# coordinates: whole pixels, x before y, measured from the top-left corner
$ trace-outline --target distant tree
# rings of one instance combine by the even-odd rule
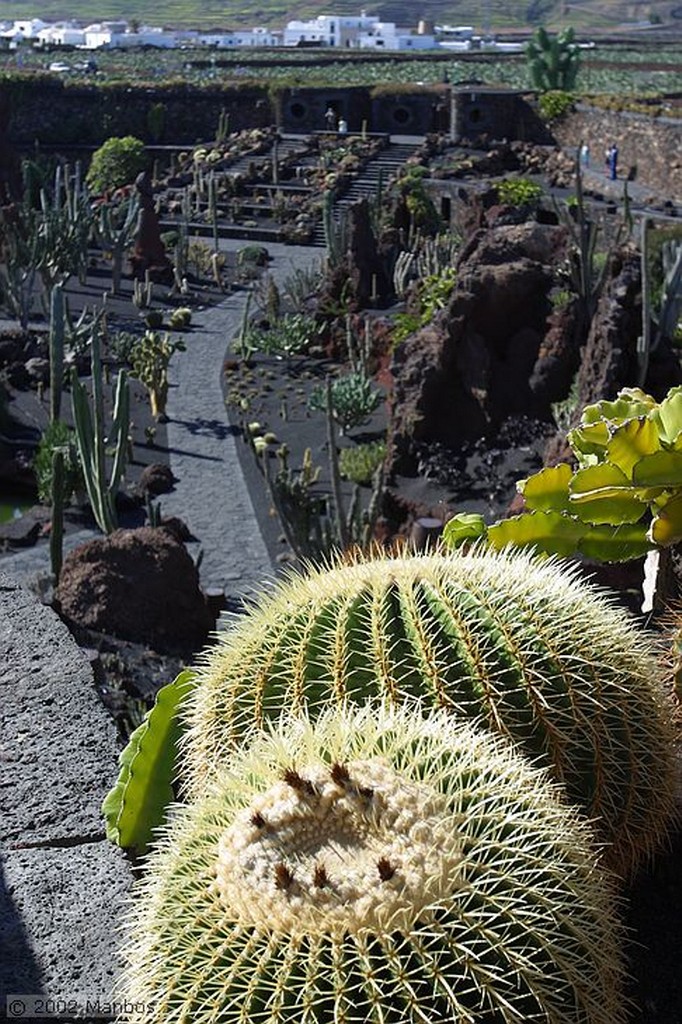
[[[89,188],[95,193],[100,194],[133,183],[136,177],[146,166],[144,143],[136,137],[128,136],[124,137],[111,137],[94,152],[86,178]]]
[[[551,38],[543,27],[538,27],[526,47],[526,58],[533,86],[540,91],[557,90],[572,91],[575,87],[580,61],[580,50],[575,42],[573,29],[569,28]]]

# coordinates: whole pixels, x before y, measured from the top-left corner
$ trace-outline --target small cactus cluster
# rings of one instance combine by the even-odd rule
[[[556,1024],[622,1024],[625,1017],[614,882],[595,868],[591,827],[559,798],[558,789],[499,738],[479,731],[440,710],[425,718],[408,709],[369,706],[344,713],[330,707],[314,724],[302,716],[252,738],[199,801],[177,810],[143,881],[131,924],[124,997],[137,1024],[208,1020],[265,1024],[291,1022],[412,1024],[441,1021],[465,1021],[480,1024],[550,1020]]]
[[[570,798],[596,819],[612,865],[627,875],[658,845],[672,815],[674,763],[669,713],[660,684],[660,659],[656,644],[604,595],[552,560],[541,562],[526,553],[483,552],[367,558],[362,556],[294,576],[270,593],[207,653],[187,710],[186,769],[188,787],[196,794],[224,763],[246,730],[277,718],[284,708],[305,709],[312,717],[327,704],[362,703],[377,696],[395,704],[412,696],[465,717],[482,719],[488,727],[513,739],[529,757],[539,758],[565,786]]]
[[[552,560],[540,561],[524,551],[350,556],[281,582],[207,652],[182,697],[181,781],[190,803],[175,807],[151,855],[131,916],[121,1000],[134,1024],[210,1024],[429,1024],[448,1021],[470,1024],[624,1024],[627,1017],[616,872],[629,873],[662,840],[672,812],[674,775],[672,724],[661,686],[659,646],[597,590]]]

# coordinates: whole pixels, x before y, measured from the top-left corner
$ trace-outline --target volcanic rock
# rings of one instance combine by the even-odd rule
[[[478,231],[466,246],[458,264],[457,282],[447,308],[427,326],[397,347],[391,368],[394,384],[391,408],[390,448],[393,470],[408,475],[416,470],[415,447],[435,442],[454,449],[476,438],[493,436],[504,419],[522,414],[541,419],[551,419],[550,398],[542,388],[531,389],[530,381],[539,374],[538,362],[551,310],[549,294],[553,281],[553,265],[566,244],[563,228],[532,223]]]
[[[214,624],[199,586],[199,577],[194,562],[182,544],[163,528],[142,527],[134,530],[118,530],[107,537],[90,541],[69,553],[65,558],[56,594],[64,618],[84,627],[145,644],[159,652],[192,651],[202,646]]]

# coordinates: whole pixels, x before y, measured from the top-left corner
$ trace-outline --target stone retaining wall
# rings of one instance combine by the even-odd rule
[[[117,957],[124,906],[133,877],[123,852],[106,841],[100,806],[103,798],[116,777],[118,749],[115,726],[96,695],[91,667],[60,619],[4,572],[0,572],[0,760],[3,770],[0,792],[0,1018],[44,1016],[55,1020],[108,1019],[115,980],[120,967]]]
[[[274,110],[266,87],[256,86],[233,88],[198,89],[181,85],[169,88],[68,86],[58,80],[0,85],[0,100],[7,96],[10,111],[9,132],[10,141],[20,146],[33,145],[36,141],[44,144],[99,145],[111,136],[133,135],[147,142],[171,142],[187,146],[214,138],[222,109],[229,113],[229,131],[272,125]],[[159,139],[152,136],[149,120],[149,111],[158,104],[162,104],[164,128]]]
[[[682,203],[682,121],[623,112],[608,111],[598,108],[579,105],[575,113],[569,115],[553,128],[558,143],[564,147],[576,147],[582,139],[590,146],[592,168],[603,167],[606,148],[616,142],[619,149],[619,177],[634,173],[636,182],[649,187],[663,197]]]

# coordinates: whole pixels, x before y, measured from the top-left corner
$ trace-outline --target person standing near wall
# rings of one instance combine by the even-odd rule
[[[325,121],[326,127],[328,131],[335,131],[337,124],[336,114],[333,108],[329,106],[325,114]]]
[[[611,180],[617,180],[618,147],[615,143],[611,147],[610,151],[609,168]]]

